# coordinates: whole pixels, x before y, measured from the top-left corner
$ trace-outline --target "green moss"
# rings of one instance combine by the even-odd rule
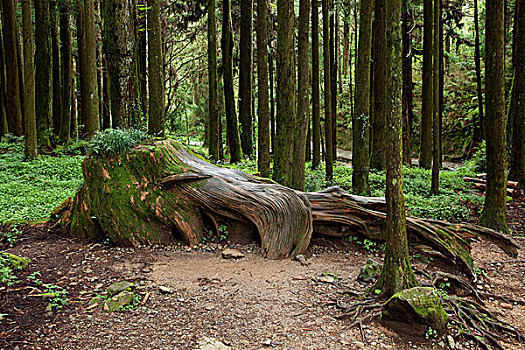
[[[18,256],[10,253],[4,252],[0,252],[0,257],[5,261],[14,269],[23,269],[27,268],[30,262],[30,259],[23,257]]]

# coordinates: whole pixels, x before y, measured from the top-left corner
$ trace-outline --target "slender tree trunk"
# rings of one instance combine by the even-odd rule
[[[440,32],[439,28],[441,19],[441,6],[440,4],[441,0],[434,0],[434,53],[433,60],[434,64],[433,85],[434,92],[433,99],[434,103],[433,120],[433,154],[432,171],[431,190],[432,194],[437,195],[439,194],[439,173],[441,162],[440,147],[440,117],[439,113],[440,109],[439,107],[440,101],[440,77],[441,73],[440,54]]]
[[[139,13],[138,24],[138,57],[139,63],[138,68],[139,82],[141,94],[141,103],[143,115],[143,120],[146,120],[146,116],[148,115],[148,98],[147,93],[148,89],[147,82],[147,55],[148,51],[147,42],[147,34],[148,28],[146,20],[147,20],[147,12],[149,11],[147,7],[147,0],[139,0],[138,4],[142,5],[138,9]]]
[[[292,188],[303,191],[305,186],[305,177],[306,145],[307,134],[309,115],[309,28],[310,0],[301,0],[299,4],[299,26],[298,31],[299,35],[298,42],[298,85],[297,83],[298,97],[297,105],[298,109],[294,135],[294,152],[292,170]]]
[[[486,129],[492,131],[486,135],[487,183],[485,202],[480,219],[481,223],[486,226],[504,232],[508,231],[506,220],[506,172],[507,168],[505,124],[505,86],[504,63],[504,0],[489,0],[486,4],[486,54],[485,58],[486,76]]]
[[[230,163],[236,163],[241,160],[242,156],[238,126],[238,121],[235,109],[235,104],[233,84],[233,40],[231,22],[231,15],[230,0],[223,0],[223,23],[221,44],[222,49],[224,73],[223,77],[224,81],[225,109],[226,113],[227,132],[228,142],[230,150]]]
[[[130,0],[108,0],[104,2],[104,49],[106,56],[108,66],[110,90],[111,108],[111,112],[113,120],[113,127],[120,128],[138,127],[141,114],[139,95],[138,79],[136,59],[136,48],[133,12],[133,2]]]
[[[474,59],[475,57],[476,80],[476,87],[478,102],[478,115],[474,123],[473,139],[472,143],[474,148],[481,143],[484,138],[483,123],[484,125],[483,97],[482,93],[481,62],[480,48],[479,27],[478,0],[474,0],[474,13],[475,35],[475,52]]]
[[[9,132],[8,127],[6,110],[7,106],[6,81],[4,53],[3,36],[0,32],[0,138]],[[0,7],[2,5],[0,1]]]
[[[25,158],[36,158],[38,150],[37,141],[36,119],[35,110],[35,74],[33,48],[32,14],[31,7],[31,0],[22,0],[23,43],[24,63],[24,106],[25,128]]]
[[[77,103],[76,95],[77,97],[76,88],[76,82],[77,80],[74,72],[72,79],[71,94],[70,98],[71,108],[71,114],[70,118],[71,122],[70,131],[70,137],[75,140],[78,139],[78,130],[77,107]],[[78,65],[78,60],[77,63]]]
[[[334,7],[334,0],[330,0],[331,4],[330,5],[332,9],[330,12],[330,37],[329,41],[330,53],[330,66],[331,72],[330,76],[331,92],[331,115],[332,147],[333,161],[337,161],[337,96],[338,98],[337,89],[337,31],[336,33],[338,17],[337,16],[338,11]]]
[[[319,0],[312,0],[312,77],[312,129],[313,151],[312,168],[317,169],[321,163],[321,133],[320,110],[320,96],[319,73]]]
[[[322,0],[323,32],[323,55],[324,77],[324,92],[325,132],[325,161],[326,181],[333,181],[333,167],[334,163],[333,154],[333,142],[332,121],[332,110],[331,103],[332,105],[331,88],[331,68],[329,36],[329,12],[331,9],[331,0]]]
[[[148,42],[149,94],[149,125],[148,130],[150,134],[163,137],[165,132],[165,101],[163,64],[164,65],[162,50],[161,23],[161,13],[160,15],[161,4],[161,0],[148,0]],[[216,96],[216,76],[214,77],[215,89],[215,98]],[[216,97],[215,99],[215,111],[216,109]]]
[[[433,31],[434,27],[433,20],[433,0],[424,0],[424,27],[423,50],[423,66],[422,89],[422,112],[421,121],[420,144],[420,148],[419,167],[430,170],[432,162],[432,133],[434,101],[433,98]]]
[[[85,78],[85,93],[83,95],[85,99],[85,110],[84,110],[86,125],[86,132],[90,137],[100,130],[99,105],[98,99],[97,82],[96,48],[96,43],[94,2],[90,0],[84,0],[84,14],[83,23],[86,67]]]
[[[397,292],[419,285],[411,267],[408,255],[408,248],[403,187],[402,148],[402,56],[401,40],[402,34],[400,25],[401,5],[401,0],[389,0],[387,4],[388,21],[387,38],[387,46],[391,48],[388,62],[391,67],[389,90],[391,105],[391,112],[389,116],[389,131],[388,139],[390,155],[387,159],[387,176],[386,193],[387,209],[386,238],[386,251],[383,268],[375,288],[380,289],[385,296],[389,297]]]
[[[374,97],[373,102],[373,110],[371,130],[371,147],[370,167],[374,169],[381,170],[386,169],[387,121],[387,114],[388,108],[386,72],[387,62],[386,31],[386,0],[375,0],[374,23],[373,28],[374,30],[372,39],[374,44],[375,52],[375,58],[373,64],[373,93]]]
[[[275,114],[275,98],[274,75],[274,63],[273,54],[269,52],[268,56],[269,72],[270,100],[270,135],[271,155],[275,150],[276,127]]]
[[[521,190],[525,191],[525,50],[523,50],[525,43],[525,1],[521,0],[517,0],[517,12],[515,24],[515,44],[516,48],[521,48],[515,50],[514,63],[514,91],[512,104],[514,105],[512,120],[513,128],[512,149],[511,154],[509,178],[518,182]]]
[[[62,141],[67,141],[70,137],[70,125],[71,107],[70,103],[71,89],[71,83],[73,75],[72,66],[72,43],[70,13],[69,4],[62,4],[59,6],[60,14],[60,29],[61,51],[61,68],[62,106],[60,128],[60,132],[59,136]]]
[[[2,26],[4,45],[6,76],[6,81],[7,101],[6,108],[7,120],[9,132],[19,137],[24,134],[23,128],[21,103],[20,96],[20,82],[17,52],[18,52],[18,42],[17,37],[18,33],[15,9],[14,8],[14,0],[2,0]]]
[[[50,130],[51,109],[52,75],[51,46],[49,0],[35,0],[35,66],[37,67],[35,79],[35,89],[37,128],[38,143],[42,146],[50,146],[49,134]]]
[[[293,141],[294,127],[296,119],[296,112],[295,108],[296,104],[295,86],[294,47],[294,4],[293,0],[282,0],[277,3],[277,61],[276,65],[277,77],[277,111],[276,118],[278,126],[276,136],[276,148],[274,151],[274,164],[273,179],[278,182],[286,186],[290,187],[292,183],[292,158],[294,142]]]
[[[412,10],[405,7],[403,14],[402,31],[403,39],[403,153],[405,166],[412,166],[411,142],[413,126],[413,92],[412,59],[412,37],[410,31],[412,28],[414,19],[413,18]],[[408,0],[403,2],[408,5]]]
[[[253,153],[253,131],[252,94],[252,38],[253,4],[253,0],[240,0],[240,40],[239,49],[240,53],[239,74],[239,121],[241,125],[241,145],[242,151],[247,157],[252,157]]]
[[[259,119],[258,126],[258,169],[261,177],[270,177],[270,121],[268,76],[268,21],[267,17],[268,9],[268,4],[267,0],[257,0],[257,20],[256,24],[257,38],[257,67],[258,89],[258,115]]]
[[[79,10],[76,17],[77,29],[77,39],[78,57],[79,85],[79,102],[77,105],[78,113],[79,117],[78,120],[79,125],[83,126],[79,131],[82,135],[85,131],[86,120],[85,116],[87,98],[83,95],[86,93],[86,78],[85,80],[86,72],[85,33],[84,24],[84,2],[85,1],[81,0],[78,2]]]
[[[209,155],[211,159],[215,161],[219,160],[219,144],[220,140],[219,127],[218,97],[217,92],[217,53],[216,8],[216,0],[208,0],[208,19],[207,23],[208,27],[208,97],[209,129]]]
[[[102,129],[106,130],[110,128],[111,126],[110,102],[109,77],[107,66],[106,59],[103,57],[103,91],[102,95],[103,103],[103,122]]]
[[[353,151],[352,164],[353,168],[352,179],[353,192],[359,194],[367,194],[369,191],[368,183],[369,163],[369,137],[370,115],[370,65],[371,51],[372,17],[374,2],[369,0],[361,0],[360,15],[358,56],[356,78],[355,114],[353,118]]]

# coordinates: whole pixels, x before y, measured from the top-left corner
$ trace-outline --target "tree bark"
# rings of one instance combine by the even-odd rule
[[[6,71],[6,79],[7,101],[6,108],[7,120],[9,132],[17,136],[21,136],[24,134],[22,118],[22,109],[20,97],[20,82],[17,52],[18,52],[18,42],[17,38],[18,32],[14,4],[14,0],[2,0],[2,27],[3,35]]]
[[[386,32],[386,0],[375,0],[374,20],[373,29],[373,40],[375,51],[375,58],[373,64],[373,73],[373,111],[371,129],[371,144],[372,146],[370,160],[370,168],[378,170],[382,170],[386,169],[387,119],[388,104],[387,93],[387,71],[386,73],[387,61]]]
[[[208,0],[208,21],[207,19],[208,31],[208,95],[209,133],[209,155],[211,159],[216,161],[220,159],[219,154],[219,144],[220,140],[219,127],[219,120],[217,84],[217,52],[216,9],[216,0]]]
[[[515,43],[516,47],[514,59],[514,91],[512,104],[515,106],[511,117],[513,125],[512,149],[511,154],[509,178],[518,182],[521,192],[525,191],[525,50],[522,49],[525,44],[525,2],[522,0],[517,0],[517,11],[515,27]]]
[[[298,42],[298,81],[297,85],[298,97],[297,107],[298,107],[294,136],[294,146],[291,187],[297,190],[304,190],[305,184],[306,143],[309,115],[309,73],[309,26],[310,0],[301,0],[299,4],[299,26],[298,31],[299,35]]]
[[[35,100],[37,124],[37,132],[38,144],[42,146],[50,146],[50,138],[49,140],[52,102],[52,77],[51,73],[52,69],[51,52],[50,17],[49,0],[35,0],[35,66],[37,67],[35,79]]]
[[[317,169],[321,163],[321,132],[320,109],[320,96],[319,73],[319,0],[312,0],[312,69],[312,131],[313,151],[312,168]]]
[[[433,100],[434,107],[433,114],[433,154],[432,171],[431,190],[432,194],[437,195],[439,194],[439,172],[441,164],[441,157],[440,152],[441,148],[440,143],[441,139],[440,132],[440,122],[441,118],[439,114],[440,108],[439,109],[440,99],[440,77],[441,73],[440,54],[440,30],[439,30],[441,19],[441,8],[440,4],[441,0],[434,0],[434,46],[433,67],[434,71],[433,76],[433,91],[434,89]]]
[[[433,0],[424,0],[424,23],[423,54],[422,99],[421,125],[420,140],[420,146],[419,167],[430,170],[432,162],[432,140],[433,112],[434,105],[433,94],[433,30],[434,26],[433,22]]]
[[[485,121],[487,130],[492,130],[486,136],[487,188],[485,202],[480,219],[481,223],[486,226],[504,232],[508,231],[506,220],[506,173],[507,167],[505,121],[505,86],[504,63],[504,0],[491,0],[486,3],[486,54],[485,58],[486,64],[486,117]]]
[[[33,40],[31,0],[22,0],[23,43],[24,65],[24,103],[25,133],[25,158],[36,158],[38,153],[35,107],[35,75],[33,47]]]
[[[223,24],[221,41],[224,72],[223,76],[224,84],[224,94],[227,129],[227,135],[230,152],[230,163],[236,163],[240,161],[242,157],[237,115],[235,109],[233,73],[233,41],[231,21],[231,15],[230,0],[223,0]]]
[[[374,2],[369,0],[361,0],[360,4],[359,44],[358,49],[359,53],[356,70],[356,80],[355,113],[353,117],[353,146],[352,165],[353,169],[352,178],[352,184],[354,193],[361,194],[365,194],[369,192],[368,178],[369,170],[369,138],[370,116],[370,72],[372,25],[372,18]]]
[[[324,79],[324,106],[325,120],[324,124],[325,128],[325,161],[326,181],[333,181],[333,165],[334,167],[333,151],[332,110],[331,103],[332,105],[331,76],[331,67],[329,37],[329,27],[330,23],[329,19],[330,17],[329,13],[331,9],[332,4],[331,0],[322,0],[323,32],[323,57]]]
[[[148,52],[147,41],[147,30],[148,32],[147,19],[148,7],[147,0],[139,0],[138,3],[139,6],[137,10],[139,14],[137,19],[138,23],[137,27],[138,27],[137,39],[138,43],[138,58],[139,62],[138,67],[139,82],[141,94],[141,105],[143,114],[142,116],[143,120],[147,120],[148,110],[148,106],[147,93],[148,89],[147,82],[147,66],[148,62],[147,56]]]
[[[335,164],[337,160],[337,101],[338,97],[337,82],[337,73],[338,69],[337,64],[337,57],[338,53],[337,44],[338,12],[337,7],[334,3],[334,0],[330,0],[331,11],[330,12],[330,36],[329,40],[330,54],[330,67],[331,71],[330,75],[331,93],[331,114],[332,118],[331,120],[332,142],[332,158]]]
[[[276,53],[277,57],[276,69],[277,75],[277,110],[276,119],[277,123],[276,148],[274,151],[274,160],[273,179],[279,183],[289,187],[292,183],[292,157],[289,156],[293,153],[293,138],[296,115],[295,73],[294,60],[294,4],[292,0],[284,0],[277,3],[277,49]]]
[[[5,53],[4,49],[3,36],[0,32],[0,138],[9,132],[8,127],[7,116],[6,112],[7,106],[6,79],[5,68],[6,70],[5,61]],[[0,9],[2,4],[0,1]]]
[[[252,38],[253,4],[253,0],[240,0],[240,35],[239,52],[240,56],[239,71],[239,121],[241,125],[240,136],[241,142],[241,146],[243,154],[251,158],[253,154],[253,131],[252,92]]]
[[[85,109],[83,112],[85,116],[85,123],[86,133],[90,136],[94,135],[100,128],[99,106],[97,86],[97,76],[96,53],[97,47],[96,42],[94,2],[90,0],[84,0],[83,27],[84,32],[85,58],[86,67],[85,76],[85,93],[82,95],[85,100]]]
[[[256,29],[257,39],[257,63],[258,95],[258,168],[259,172],[262,177],[270,177],[270,121],[269,98],[269,90],[268,53],[268,21],[267,17],[268,9],[268,4],[267,0],[257,0],[257,16]]]
[[[231,169],[221,168],[205,162],[172,140],[164,140],[137,146],[128,154],[105,159],[89,157],[83,162],[84,183],[72,201],[70,197],[54,215],[59,217],[60,224],[70,224],[72,236],[100,240],[108,237],[111,242],[123,245],[170,244],[178,237],[192,246],[201,243],[204,229],[218,234],[218,225],[226,225],[231,235],[238,234],[244,237],[259,236],[264,256],[271,258],[283,258],[296,256],[307,249],[312,233],[333,237],[346,237],[359,233],[371,239],[385,239],[384,226],[388,216],[383,212],[386,201],[382,198],[369,198],[350,195],[336,187],[320,192],[307,193],[294,191],[278,184]],[[408,218],[408,233],[411,242],[423,244],[437,250],[451,260],[455,259],[473,275],[474,267],[470,252],[469,240],[488,238],[510,255],[516,256],[519,245],[506,235],[474,225],[453,224],[442,221]],[[397,122],[400,128],[400,108]],[[404,207],[398,214],[404,216]],[[400,129],[397,137],[401,141]]]
[[[71,111],[71,102],[70,100],[73,75],[72,58],[72,49],[71,16],[69,6],[70,5],[62,2],[59,6],[59,17],[61,49],[61,89],[62,95],[61,99],[62,103],[62,107],[60,121],[60,131],[59,136],[61,140],[65,142],[70,139]]]
[[[133,3],[131,0],[108,0],[104,2],[104,50],[108,67],[110,90],[112,124],[114,128],[123,128],[138,127],[138,123],[141,115],[136,58],[136,44],[134,32]]]
[[[162,50],[161,23],[161,0],[148,0],[148,42],[149,94],[149,123],[148,132],[153,135],[164,137],[165,133],[165,106],[164,77],[163,70],[164,64]],[[216,76],[215,78],[215,95],[216,93]]]
[[[479,26],[478,0],[474,0],[474,13],[475,35],[475,52],[474,56],[475,60],[476,80],[476,88],[478,103],[478,115],[474,122],[474,132],[473,130],[471,153],[479,146],[484,138],[483,124],[484,124],[483,96],[482,92],[481,63],[480,47]]]
[[[411,142],[412,136],[414,114],[413,113],[413,86],[412,63],[412,36],[410,32],[414,22],[412,10],[406,7],[402,17],[403,43],[403,153],[405,165],[412,166]],[[405,0],[404,4],[408,4],[408,0]]]
[[[79,95],[77,107],[79,116],[78,121],[79,125],[83,125],[85,127],[79,131],[79,133],[84,134],[85,133],[86,117],[85,119],[86,103],[87,99],[84,95],[86,92],[86,55],[84,20],[84,0],[79,0],[78,5],[79,9],[76,17],[77,31],[78,64],[79,80]]]
[[[389,60],[391,68],[389,90],[391,105],[391,112],[389,116],[389,131],[388,140],[390,155],[387,159],[386,210],[386,250],[383,268],[376,285],[387,298],[398,292],[419,285],[411,267],[408,255],[408,244],[403,189],[402,146],[402,52],[401,42],[402,36],[400,23],[401,9],[401,0],[390,0],[387,6],[388,19],[387,34],[387,45],[391,48]]]

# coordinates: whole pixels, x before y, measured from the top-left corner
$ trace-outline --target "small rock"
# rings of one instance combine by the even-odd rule
[[[245,257],[245,255],[239,251],[234,249],[225,249],[222,253],[222,257],[225,259],[240,259]]]
[[[143,273],[150,273],[151,271],[151,269],[149,268],[144,268],[140,271]]]
[[[455,349],[455,341],[453,337],[451,335],[447,335],[447,340],[448,344],[451,349]]]
[[[158,288],[160,293],[163,294],[173,294],[173,290],[170,288],[166,286],[159,286]]]
[[[271,346],[272,342],[272,340],[270,339],[266,339],[262,344],[265,346]]]
[[[121,308],[131,304],[133,301],[134,293],[130,291],[122,291],[122,292],[117,295],[116,295],[105,301],[103,308],[104,311],[111,312],[119,311]]]
[[[107,293],[109,297],[111,297],[120,293],[124,291],[131,291],[131,292],[135,290],[135,286],[133,283],[126,281],[119,281],[121,282],[116,282],[110,285],[107,289]]]
[[[203,337],[202,339],[197,342],[197,346],[194,350],[231,350],[231,347],[226,345],[222,342],[214,338],[207,337]]]
[[[320,282],[327,283],[333,283],[335,282],[335,278],[334,277],[329,275],[324,275],[326,276],[323,276],[318,279]]]
[[[305,257],[303,256],[305,255],[300,254],[295,257],[295,260],[299,261],[302,266],[307,266],[309,265]]]
[[[381,264],[372,259],[368,259],[367,263],[361,269],[359,274],[357,278],[360,281],[365,282],[369,282],[376,278],[379,274],[381,270],[382,266]]]
[[[500,307],[504,309],[511,310],[513,309],[513,305],[508,303],[501,302],[500,305]]]

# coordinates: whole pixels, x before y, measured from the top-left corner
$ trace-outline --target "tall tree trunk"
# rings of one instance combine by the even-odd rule
[[[433,20],[433,0],[424,0],[424,27],[423,50],[422,102],[421,128],[420,137],[420,144],[419,167],[430,170],[432,162],[432,133],[434,101],[433,98],[433,31],[434,27]]]
[[[330,53],[330,66],[331,72],[330,76],[331,92],[331,109],[332,123],[331,127],[332,135],[332,158],[334,162],[337,160],[337,98],[338,96],[337,89],[337,23],[338,19],[337,15],[338,11],[334,7],[334,0],[330,0],[332,9],[330,12],[330,37],[329,41]]]
[[[439,42],[441,41],[440,33],[441,11],[441,0],[434,0],[434,46],[433,67],[434,71],[433,78],[433,86],[434,92],[433,99],[434,103],[433,118],[433,154],[432,171],[431,190],[432,194],[437,195],[439,194],[439,173],[441,162],[441,157],[440,152],[441,148],[440,143],[440,122],[441,118],[439,114],[440,108],[439,109],[440,99],[440,78],[441,74],[440,53],[440,46]]]
[[[293,141],[294,128],[296,117],[295,103],[296,98],[295,91],[294,42],[294,4],[293,0],[283,0],[278,2],[277,7],[277,49],[276,53],[277,59],[276,67],[277,77],[277,112],[276,117],[277,123],[276,148],[274,151],[274,164],[273,179],[282,184],[289,187],[292,183],[292,158],[294,142]]]
[[[241,160],[242,156],[237,116],[235,108],[233,73],[233,41],[231,19],[231,15],[230,0],[223,0],[223,23],[221,43],[222,49],[224,73],[223,77],[224,81],[224,92],[228,142],[230,150],[230,163],[236,163]]]
[[[319,0],[312,0],[312,77],[312,131],[313,151],[312,168],[317,169],[321,163],[321,133],[320,110],[320,96],[319,73]]]
[[[78,59],[79,85],[79,97],[77,107],[79,116],[78,121],[79,125],[84,125],[83,129],[79,130],[79,133],[83,134],[85,131],[86,120],[85,115],[86,107],[85,105],[87,100],[84,95],[86,91],[86,78],[85,80],[86,72],[85,34],[84,23],[84,0],[79,0],[78,5],[79,9],[76,17],[77,29],[77,37]]]
[[[147,90],[148,92],[147,80],[147,56],[148,52],[147,41],[147,34],[148,27],[146,22],[148,9],[147,0],[139,0],[139,4],[138,13],[139,13],[138,20],[138,59],[139,60],[138,69],[139,82],[141,94],[141,103],[143,115],[141,116],[145,121],[148,114],[148,98]]]
[[[412,64],[412,37],[410,31],[412,28],[414,19],[413,18],[412,10],[406,6],[403,15],[402,29],[403,41],[403,153],[405,166],[412,166],[411,142],[413,126],[413,87]],[[408,0],[404,0],[405,5],[408,4]]]
[[[35,0],[35,66],[37,67],[35,79],[35,98],[37,125],[37,136],[39,145],[44,146],[50,146],[50,141],[49,137],[50,129],[51,111],[52,75],[51,46],[49,0]]]
[[[400,25],[401,5],[401,0],[392,0],[387,2],[388,23],[387,30],[387,46],[391,48],[388,62],[391,67],[389,89],[391,105],[391,112],[389,116],[388,140],[390,155],[387,159],[387,172],[386,195],[387,206],[386,215],[386,250],[383,268],[375,287],[380,289],[385,296],[389,297],[397,292],[419,285],[411,267],[408,255],[408,246],[403,188],[402,147],[402,56],[401,40],[402,34]]]
[[[329,33],[330,18],[329,13],[331,10],[331,0],[322,0],[323,32],[323,55],[324,77],[324,92],[325,132],[325,161],[326,181],[333,181],[333,167],[334,163],[333,154],[332,110],[331,75]]]
[[[475,52],[474,56],[475,60],[476,80],[476,88],[478,103],[478,115],[474,122],[474,132],[473,130],[471,153],[481,143],[484,138],[483,124],[484,124],[483,96],[482,92],[481,63],[480,47],[479,26],[478,0],[474,0],[474,12],[475,34]]]
[[[36,158],[38,150],[37,141],[36,119],[35,110],[35,69],[34,65],[32,19],[31,0],[22,0],[23,43],[24,65],[24,106],[25,128],[25,158]]]
[[[373,29],[373,43],[375,50],[375,57],[373,63],[373,110],[371,129],[371,148],[370,167],[373,169],[382,170],[386,169],[387,121],[387,114],[388,108],[386,72],[387,62],[386,31],[386,0],[375,0],[374,20]]]
[[[239,49],[240,53],[239,74],[239,121],[241,125],[240,135],[242,152],[248,157],[252,157],[253,153],[253,131],[252,92],[252,38],[253,4],[253,0],[240,0],[240,40]]]
[[[275,150],[276,127],[275,114],[276,116],[275,109],[275,97],[274,74],[274,62],[273,55],[271,52],[268,54],[269,76],[270,100],[270,135],[271,155]]]
[[[113,127],[118,128],[124,128],[137,127],[141,116],[138,81],[136,58],[136,48],[133,12],[133,2],[130,0],[108,0],[104,2],[104,49],[108,66],[110,90],[111,108],[111,112],[113,120]]]
[[[59,6],[60,14],[60,29],[61,51],[61,64],[62,106],[60,128],[60,132],[59,136],[62,141],[67,141],[70,137],[70,126],[71,106],[70,101],[72,80],[73,76],[72,63],[72,43],[70,13],[69,5],[64,3]]]
[[[486,226],[504,232],[508,231],[506,220],[506,172],[507,168],[505,122],[505,86],[504,63],[504,0],[491,0],[486,2],[486,53],[485,57],[486,77],[486,114],[485,125],[487,130],[492,130],[486,136],[487,184],[485,202],[480,219],[481,223]]]
[[[3,38],[2,34],[0,32],[0,138],[9,132],[8,127],[6,110],[7,106],[6,81],[5,68],[5,62]],[[1,8],[1,1],[0,6]]]
[[[511,117],[513,125],[512,149],[511,154],[509,178],[518,182],[521,190],[525,191],[525,50],[523,50],[525,43],[525,1],[521,0],[517,0],[517,12],[515,26],[515,44],[516,48],[521,48],[515,50],[514,63],[514,91],[512,104],[515,106]]]
[[[102,129],[106,130],[110,128],[111,126],[110,102],[109,77],[108,71],[107,69],[107,65],[105,57],[103,59],[103,91],[102,95],[103,103],[103,122]]]
[[[70,118],[71,122],[70,131],[70,137],[75,140],[78,139],[78,130],[77,107],[77,101],[76,84],[77,80],[75,76],[75,73],[73,73],[73,77],[72,81],[70,101],[71,105],[71,114]],[[76,61],[77,63],[78,65],[78,61]]]
[[[301,0],[299,4],[298,53],[298,82],[297,86],[298,96],[297,106],[298,108],[294,136],[294,146],[292,170],[292,178],[291,187],[295,189],[303,191],[305,186],[305,177],[306,145],[307,134],[309,115],[309,38],[309,26],[310,0]]]
[[[17,26],[16,15],[14,7],[14,0],[2,0],[2,27],[4,43],[7,100],[6,108],[7,120],[9,132],[17,136],[23,135],[22,109],[20,97],[20,82],[17,52],[18,52],[18,42],[17,37],[18,33]]]
[[[218,97],[217,92],[217,57],[216,4],[216,0],[208,0],[208,18],[207,22],[208,28],[208,91],[209,137],[209,155],[211,159],[215,161],[219,160],[219,144],[220,140],[219,127]]]
[[[369,137],[370,115],[370,65],[371,51],[372,17],[374,2],[369,0],[361,0],[360,11],[359,39],[358,56],[356,75],[355,115],[353,117],[353,147],[352,168],[353,166],[352,180],[353,192],[357,194],[367,194],[369,191],[368,183],[369,165]]]
[[[162,50],[161,23],[161,13],[160,15],[161,4],[161,0],[148,0],[148,47],[149,89],[149,124],[148,133],[163,137],[165,133],[165,119],[164,115],[165,109],[165,100],[163,66],[164,64]],[[215,78],[215,91],[216,89],[216,76]]]
[[[257,44],[257,67],[258,89],[258,114],[259,118],[258,125],[258,168],[259,172],[262,177],[270,177],[270,121],[268,76],[268,21],[267,17],[268,9],[268,4],[267,0],[257,0],[257,20],[256,24]]]
[[[97,86],[97,76],[96,53],[97,47],[96,42],[94,2],[90,0],[84,0],[84,16],[83,23],[86,67],[85,86],[86,89],[83,95],[85,98],[85,110],[84,110],[86,126],[86,133],[90,136],[94,135],[100,128],[99,106]]]

